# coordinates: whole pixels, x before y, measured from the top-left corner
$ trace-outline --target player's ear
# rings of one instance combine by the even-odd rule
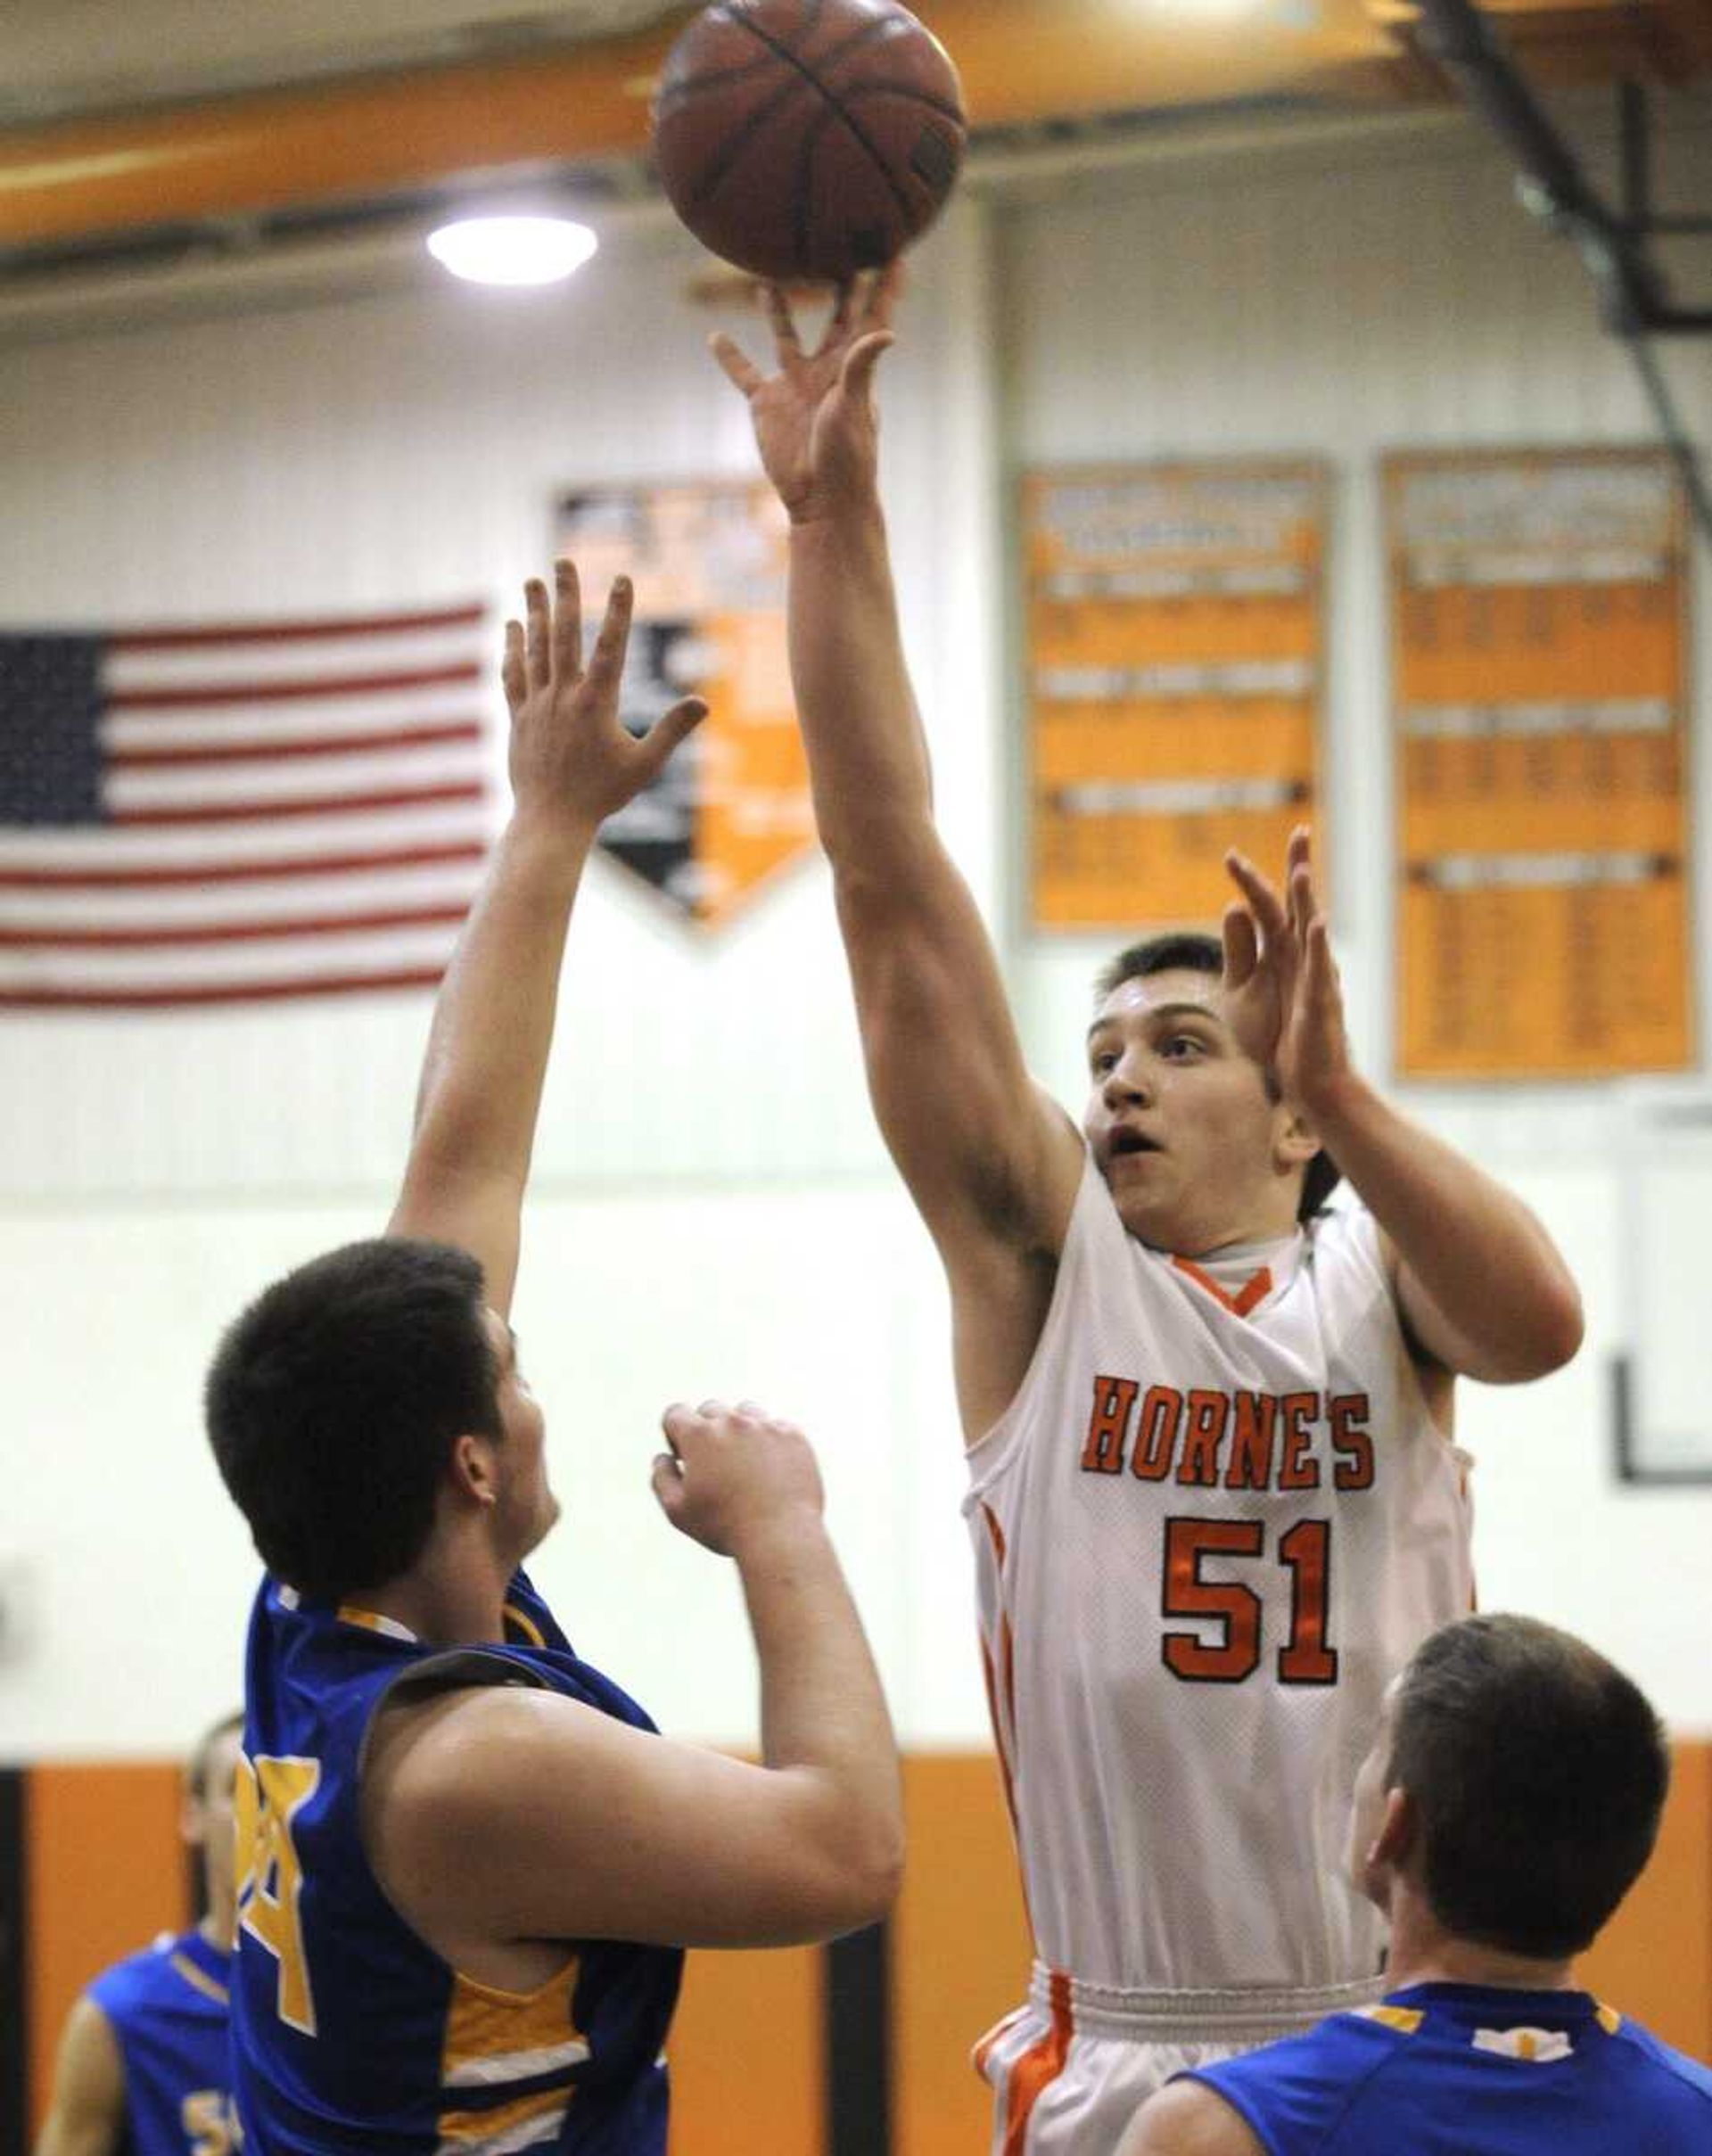
[[[447,1469],[458,1495],[466,1502],[491,1507],[498,1500],[497,1468],[492,1442],[477,1433],[466,1433],[455,1439]]]
[[[1387,1792],[1385,1810],[1370,1852],[1370,1861],[1395,1870],[1403,1869],[1418,1843],[1420,1830],[1419,1814],[1413,1799],[1406,1790],[1395,1785]]]
[[[1288,1104],[1280,1104],[1274,1140],[1274,1163],[1281,1173],[1305,1169],[1322,1148],[1321,1140],[1306,1115],[1299,1109]]]

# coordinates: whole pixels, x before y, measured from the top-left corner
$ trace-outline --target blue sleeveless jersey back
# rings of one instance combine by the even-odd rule
[[[435,1653],[392,1622],[357,1609],[308,1605],[274,1580],[264,1581],[251,1615],[247,1660],[245,1755],[239,1787],[239,1937],[231,2011],[238,2106],[246,2156],[663,2156],[668,2094],[662,2051],[682,1973],[680,1950],[608,1942],[567,1943],[565,1968],[534,1993],[515,1996],[467,1980],[432,1951],[392,1909],[367,1864],[359,1831],[358,1780],[363,1748],[374,1711],[395,1683],[416,1675],[448,1683],[519,1683],[550,1689],[644,1730],[654,1727],[639,1706],[574,1653],[522,1573],[506,1602],[506,1644]]]
[[[1522,1991],[1435,1983],[1401,1988],[1378,2007],[1332,2017],[1310,2032],[1193,2073],[1235,2106],[1270,2156],[1703,2156],[1712,2150],[1712,2074],[1584,1993]]]
[[[231,1956],[193,1930],[176,1938],[169,1936],[104,1971],[87,1989],[114,2033],[122,2061],[125,2090],[125,2128],[119,2156],[222,2156],[231,2144],[228,1997]]]

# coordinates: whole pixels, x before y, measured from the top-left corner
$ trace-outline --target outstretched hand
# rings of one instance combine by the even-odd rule
[[[553,597],[539,579],[525,586],[525,621],[507,621],[502,679],[510,714],[509,771],[519,815],[559,815],[591,830],[651,783],[680,744],[707,714],[700,698],[681,699],[638,739],[619,719],[619,695],[633,610],[633,587],[626,577],[614,582],[597,641],[583,666],[580,586],[573,563],[563,558],[556,563]]]
[[[825,334],[812,352],[804,349],[786,293],[777,284],[768,287],[768,309],[774,334],[777,373],[763,374],[732,338],[721,332],[710,340],[710,350],[726,374],[748,400],[763,466],[794,523],[810,523],[873,494],[877,474],[877,424],[872,393],[875,367],[893,340],[892,322],[901,284],[901,271],[895,264],[843,285]]]
[[[1243,1049],[1272,1073],[1284,1095],[1312,1110],[1349,1072],[1351,1065],[1338,976],[1312,876],[1310,833],[1299,826],[1288,841],[1284,895],[1240,853],[1228,852],[1225,864],[1245,902],[1229,907],[1223,919],[1222,1000],[1227,1016]]]

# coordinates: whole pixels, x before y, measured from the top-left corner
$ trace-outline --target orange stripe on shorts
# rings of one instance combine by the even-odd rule
[[[1054,1970],[1049,1979],[1050,2027],[1048,2032],[1017,2060],[1008,2076],[1006,2130],[1001,2156],[1022,2156],[1030,2117],[1041,2092],[1064,2070],[1074,2030],[1069,1977]]]

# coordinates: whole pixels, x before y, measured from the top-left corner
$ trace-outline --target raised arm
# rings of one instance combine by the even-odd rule
[[[1230,868],[1247,904],[1226,918],[1226,986],[1237,1000],[1232,1015],[1374,1215],[1391,1261],[1398,1305],[1415,1345],[1443,1369],[1491,1383],[1521,1382],[1545,1375],[1573,1357],[1582,1338],[1581,1304],[1575,1281],[1543,1226],[1519,1199],[1451,1147],[1395,1109],[1354,1068],[1345,1030],[1339,985],[1313,880],[1307,833],[1300,830],[1291,838],[1284,897],[1245,860],[1232,855]]]
[[[969,893],[934,827],[928,754],[905,663],[878,487],[873,373],[891,339],[896,279],[890,276],[845,290],[819,348],[805,352],[783,294],[770,295],[778,372],[764,376],[726,336],[714,339],[715,357],[749,402],[763,464],[791,518],[789,621],[791,670],[808,754],[819,831],[831,863],[876,1110],[891,1151],[954,1274],[993,1244],[1057,1251],[1074,1197],[1082,1148],[1066,1117],[1039,1094],[1028,1076],[992,946]]]
[[[422,1075],[410,1156],[389,1233],[449,1242],[470,1251],[483,1265],[488,1303],[503,1317],[510,1304],[517,1264],[521,1214],[554,1024],[565,934],[581,874],[600,823],[648,783],[706,711],[697,699],[682,701],[638,742],[618,722],[618,696],[633,602],[628,580],[616,583],[586,672],[582,664],[580,593],[573,564],[557,562],[553,598],[539,580],[525,587],[526,623],[507,622],[503,680],[510,714],[509,771],[515,803],[440,992]]]
[[[894,1897],[901,1874],[903,1819],[894,1740],[874,1662],[822,1518],[819,1473],[802,1432],[745,1403],[734,1411],[671,1409],[663,1421],[671,1450],[654,1462],[654,1491],[673,1525],[738,1565],[761,1669],[762,1765],[755,1765],[634,1729],[558,1695],[508,1688],[454,1693],[426,1707],[399,1707],[382,1721],[364,1782],[369,1839],[389,1893],[422,1935],[444,1954],[534,1940],[602,1938],[687,1946],[773,1946],[823,1938],[878,1919]]]

